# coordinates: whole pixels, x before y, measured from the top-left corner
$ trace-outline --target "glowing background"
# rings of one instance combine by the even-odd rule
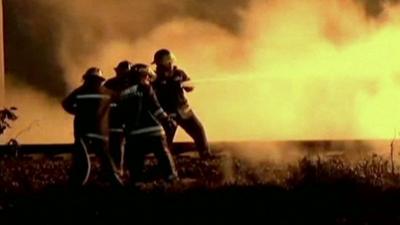
[[[55,9],[63,9],[59,43],[55,60],[59,61],[65,72],[69,90],[79,85],[81,73],[89,66],[98,65],[111,76],[114,67],[121,59],[129,59],[135,62],[150,62],[154,51],[165,46],[173,50],[178,60],[177,64],[188,73],[197,84],[196,90],[187,96],[205,126],[210,140],[343,139],[370,138],[392,138],[396,128],[400,128],[400,66],[398,62],[400,56],[400,19],[395,5],[389,5],[379,17],[374,19],[368,18],[359,4],[347,0],[269,1],[254,0],[238,13],[241,22],[239,32],[231,32],[213,23],[191,17],[179,17],[171,19],[153,29],[147,30],[133,41],[122,34],[125,29],[142,30],[153,16],[153,4],[135,2],[139,10],[125,10],[126,6],[115,1],[96,4],[91,0],[82,1],[73,0],[69,1],[49,1],[49,5]],[[8,136],[13,136],[36,119],[40,121],[19,138],[24,142],[66,142],[72,140],[72,118],[61,110],[58,104],[59,99],[50,97],[15,81],[7,94],[9,103],[20,106],[21,119]],[[86,52],[88,46],[77,45],[76,39],[96,41],[96,49]],[[96,40],[93,32],[80,32],[85,35],[77,36],[77,30],[82,30],[91,28],[102,34],[102,40]],[[183,133],[179,131],[177,140],[189,140]]]

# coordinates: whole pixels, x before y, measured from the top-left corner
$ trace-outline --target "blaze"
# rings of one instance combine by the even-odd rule
[[[239,37],[230,37],[214,31],[205,38],[194,37],[196,44],[186,47],[173,46],[181,60],[181,65],[186,67],[195,80],[210,77],[227,78],[225,82],[198,82],[198,90],[190,96],[192,104],[203,120],[212,139],[224,140],[251,139],[351,139],[378,138],[392,138],[396,129],[400,128],[400,82],[400,65],[398,61],[400,54],[400,31],[398,18],[393,17],[397,9],[392,8],[377,20],[367,19],[361,9],[351,1],[270,1],[266,3],[255,1],[243,17],[244,30]]]
[[[235,38],[229,37],[213,41],[213,37],[224,37],[221,33],[210,34],[207,40],[201,40],[188,49],[176,48],[181,59],[181,65],[187,67],[194,79],[202,79],[208,76],[229,78],[224,82],[199,82],[197,91],[191,95],[192,105],[198,112],[206,125],[210,138],[219,140],[256,139],[346,139],[373,138],[392,138],[395,130],[399,128],[400,123],[400,91],[399,87],[400,69],[398,61],[400,54],[400,31],[398,20],[393,17],[395,10],[389,11],[379,20],[374,21],[367,19],[362,11],[351,1],[339,1],[274,1],[261,4],[255,1],[244,15],[244,30],[240,37]]]

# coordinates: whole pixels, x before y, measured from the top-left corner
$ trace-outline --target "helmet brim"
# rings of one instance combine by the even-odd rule
[[[84,75],[83,78],[83,80],[87,80],[91,79],[94,80],[105,81],[105,78],[101,76],[93,74],[88,75],[90,74],[86,75]]]

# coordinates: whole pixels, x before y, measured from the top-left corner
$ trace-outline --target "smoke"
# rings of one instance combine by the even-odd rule
[[[373,17],[379,17],[385,9],[385,5],[394,5],[398,3],[400,1],[396,0],[357,0],[357,2],[362,4],[367,14]]]
[[[102,45],[112,40],[126,40],[133,41],[145,36],[155,28],[175,19],[190,18],[211,23],[232,34],[239,35],[243,30],[243,21],[239,13],[244,13],[251,1],[249,0],[231,1],[227,0],[209,1],[184,0],[176,1],[154,0],[150,2],[145,2],[125,0],[113,1],[108,0],[100,2],[91,0],[80,1],[46,0],[33,0],[28,2],[21,0],[4,0],[6,68],[8,73],[13,75],[17,79],[51,96],[61,97],[66,93],[67,85],[63,75],[66,75],[64,59],[59,54],[59,44],[63,39],[72,48],[64,50],[66,57],[73,55],[74,59],[66,58],[76,64],[97,52]],[[366,15],[373,18],[380,16],[384,10],[384,5],[395,4],[398,0],[354,0],[365,9]],[[52,80],[52,85],[47,84],[47,80]],[[254,1],[261,4],[268,1]],[[346,16],[343,20],[350,20]]]
[[[6,142],[12,138],[16,139],[20,143],[34,143],[38,144],[45,143],[71,143],[73,140],[72,120],[71,116],[60,110],[61,106],[57,98],[51,98],[45,94],[37,91],[36,89],[28,87],[23,83],[8,77],[8,87],[6,90],[7,95],[6,104],[9,106],[17,106],[18,110],[16,112],[18,119],[11,123],[11,129],[7,129],[1,142]]]
[[[153,29],[169,21],[182,17],[188,17],[206,20],[233,33],[238,32],[239,28],[236,22],[239,18],[236,9],[245,6],[246,0],[225,4],[229,1],[213,1],[208,3],[189,0],[175,3],[161,0],[148,2],[121,0],[117,1],[91,1],[35,0],[27,2],[22,0],[4,0],[5,20],[5,43],[8,104],[14,104],[25,110],[20,110],[21,117],[12,131],[24,129],[32,121],[36,121],[36,118],[46,116],[40,123],[42,127],[36,126],[23,134],[19,141],[26,142],[40,142],[40,138],[46,142],[62,142],[71,138],[64,138],[71,134],[71,117],[65,114],[59,106],[59,100],[80,83],[82,73],[88,66],[97,65],[103,68],[110,77],[116,63],[124,58],[130,58],[130,54],[133,49],[125,48],[121,56],[115,55],[110,58],[98,59],[99,52],[107,51],[106,46],[111,43],[125,42],[132,42],[145,36]],[[59,137],[44,134],[43,131],[55,129],[51,124],[57,124],[60,129]],[[37,97],[40,104],[31,105]],[[107,61],[103,65],[102,60]]]
[[[32,48],[31,53],[38,48],[41,57],[33,57],[47,59],[37,68],[44,68],[50,64],[60,72],[51,72],[46,79],[54,79],[54,83],[40,86],[42,77],[38,75],[22,77],[18,75],[26,72],[15,71],[17,81],[31,79],[27,83],[52,95],[60,96],[59,90],[67,91],[79,85],[82,73],[90,66],[98,65],[111,77],[114,67],[121,59],[129,59],[135,62],[151,62],[154,51],[165,46],[173,50],[178,59],[178,65],[188,72],[194,82],[198,81],[195,92],[188,95],[191,104],[205,125],[210,140],[316,139],[391,138],[394,130],[400,122],[397,118],[400,108],[394,104],[400,100],[400,93],[398,89],[400,73],[396,60],[400,51],[398,22],[394,1],[332,0],[323,2],[315,0],[305,2],[285,1],[228,1],[224,0],[199,2],[194,0],[182,1],[169,1],[159,0],[148,2],[133,1],[53,0],[36,0],[29,15],[16,12],[14,16],[23,15],[29,23],[28,39],[42,44]],[[47,105],[56,116],[63,114],[53,98]],[[70,127],[70,121],[61,120],[61,116],[51,117],[47,120],[59,122],[62,127]],[[8,2],[15,9],[22,9],[25,4]],[[48,12],[46,21],[38,18],[43,12]],[[178,133],[178,140],[188,139],[182,133]],[[226,81],[212,82],[212,78]],[[208,78],[211,82],[199,82]],[[60,132],[72,133],[66,129]],[[28,52],[26,57],[31,58]]]
[[[11,75],[12,78],[48,95],[60,97],[64,95],[66,91],[66,81],[63,76],[64,72],[62,68],[61,63],[57,58],[57,50],[55,47],[59,42],[60,30],[58,24],[58,13],[48,6],[40,3],[45,1],[25,1],[3,0],[4,21],[4,33],[5,69],[8,76],[7,81]]]
[[[239,19],[236,12],[237,7],[245,7],[247,0],[237,1],[233,4],[225,0],[205,2],[200,2],[193,0],[174,2],[162,0],[147,2],[125,0],[100,2],[91,0],[82,1],[46,0],[34,0],[30,1],[18,0],[4,0],[4,6],[6,69],[7,73],[13,75],[17,79],[51,96],[62,98],[70,88],[67,84],[70,80],[65,78],[68,72],[64,68],[66,59],[73,64],[78,64],[82,60],[97,52],[106,43],[111,40],[134,40],[145,35],[155,27],[160,26],[165,22],[179,17],[186,16],[210,21],[233,32],[237,32],[239,28],[236,21]],[[60,42],[64,42],[72,48],[60,51]],[[73,58],[69,58],[72,54]]]

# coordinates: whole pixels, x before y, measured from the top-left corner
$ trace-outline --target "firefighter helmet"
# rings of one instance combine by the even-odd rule
[[[101,69],[97,67],[90,67],[84,74],[82,77],[84,81],[91,79],[103,81],[106,79],[103,76]]]
[[[148,65],[140,63],[138,63],[133,65],[131,70],[133,74],[134,78],[134,79],[139,81],[144,79],[150,81],[155,79],[156,75],[153,69],[151,69]]]
[[[130,71],[132,66],[132,63],[130,61],[126,60],[119,62],[117,66],[114,68],[117,73],[125,73]]]
[[[173,53],[167,49],[159,49],[154,55],[153,61],[152,64],[157,64],[164,65],[169,63],[173,63],[177,60],[176,59]]]

